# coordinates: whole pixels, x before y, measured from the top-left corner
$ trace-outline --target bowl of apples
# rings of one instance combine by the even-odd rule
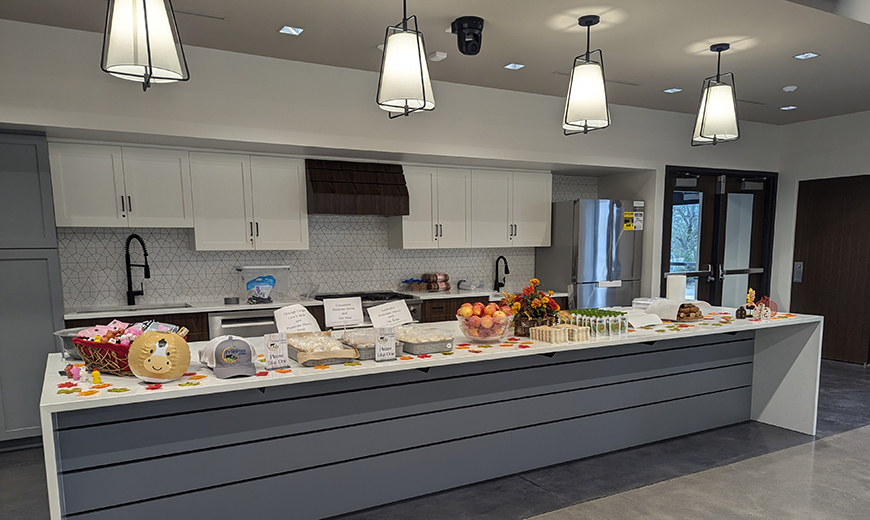
[[[500,306],[496,303],[484,304],[480,302],[464,303],[457,312],[457,318],[461,332],[471,341],[496,341],[505,338],[511,331],[511,324],[514,316],[510,307],[506,306]]]

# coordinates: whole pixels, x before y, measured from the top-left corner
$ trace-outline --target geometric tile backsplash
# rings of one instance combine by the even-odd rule
[[[140,279],[144,284],[144,295],[136,298],[141,303],[181,302],[198,303],[222,302],[224,297],[240,295],[241,279],[234,267],[242,265],[290,265],[290,289],[310,283],[317,284],[319,292],[339,292],[395,289],[400,281],[429,272],[446,272],[454,284],[462,279],[481,281],[489,286],[493,281],[495,259],[500,255],[507,257],[511,272],[506,281],[508,290],[520,290],[534,274],[534,248],[445,249],[441,250],[397,250],[388,248],[388,226],[386,217],[337,215],[309,215],[310,249],[305,251],[224,251],[198,252],[191,249],[192,229],[166,229],[58,228],[58,246],[63,284],[64,305],[67,309],[99,305],[122,305],[126,303],[126,277],[124,259],[124,241],[131,232],[140,234],[148,247],[151,278],[143,281],[141,269],[134,269],[133,277],[136,290]],[[553,175],[554,201],[597,197],[597,178]],[[131,244],[133,263],[142,263],[138,243]]]

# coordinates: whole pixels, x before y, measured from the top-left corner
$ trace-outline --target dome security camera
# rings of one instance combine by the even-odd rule
[[[485,21],[481,18],[473,16],[464,16],[458,18],[451,23],[451,32],[457,35],[458,45],[458,50],[465,55],[477,55],[480,51],[482,43],[482,32]]]

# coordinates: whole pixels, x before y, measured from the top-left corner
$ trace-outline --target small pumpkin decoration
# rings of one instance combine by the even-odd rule
[[[187,342],[181,337],[173,333],[152,331],[141,334],[130,346],[128,356],[128,363],[133,374],[144,381],[150,383],[162,383],[180,378],[188,370],[190,363],[190,350]]]
[[[737,308],[735,314],[735,318],[739,320],[741,319],[745,319],[747,318],[747,314],[746,309],[742,306]]]

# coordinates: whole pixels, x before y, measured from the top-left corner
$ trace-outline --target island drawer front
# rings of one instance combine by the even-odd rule
[[[293,471],[305,471],[315,467],[451,441],[541,425],[652,405],[657,403],[728,391],[752,384],[752,364],[738,365],[551,394],[394,419],[217,448],[169,455],[137,462],[64,473],[62,479],[68,513],[74,513],[185,492]],[[160,478],[137,481],[136,486],[129,486],[136,475],[160,475]],[[159,436],[161,431],[142,431],[140,437]],[[743,405],[746,413],[740,420],[749,418],[748,400]],[[98,495],[89,492],[94,489],[101,489]]]
[[[543,426],[459,440],[256,479],[109,508],[82,512],[68,517],[85,520],[150,520],[169,517],[178,518],[322,518],[544,466],[536,456],[551,454],[551,462],[561,462],[743,421],[748,417],[749,387],[579,418]],[[141,477],[133,475],[128,484],[134,486]],[[541,446],[543,438],[549,446]]]
[[[467,376],[441,377],[442,370],[454,367],[435,367],[425,375],[433,380],[358,390],[353,387],[354,380],[344,380],[344,391],[312,396],[239,405],[233,398],[228,406],[181,413],[175,408],[177,400],[164,401],[162,408],[149,408],[150,417],[143,412],[140,418],[95,426],[61,429],[57,434],[57,446],[61,456],[61,471],[68,471],[253,440],[341,426],[504,400],[706,369],[752,362],[752,343],[747,340],[738,342],[575,361],[562,361],[563,355],[535,356],[537,365]],[[161,431],[160,437],[142,437],[141,431]],[[98,444],[92,442],[94,431],[99,431],[103,440]],[[489,362],[474,363],[483,371]]]

